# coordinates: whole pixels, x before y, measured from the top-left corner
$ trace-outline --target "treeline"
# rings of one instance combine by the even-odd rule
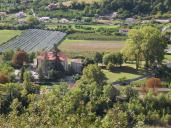
[[[16,12],[20,10],[24,10],[27,8],[33,8],[35,12],[42,16],[46,15],[52,17],[60,17],[62,16],[70,18],[79,18],[83,16],[95,16],[95,14],[107,14],[111,13],[115,11],[119,12],[119,17],[129,17],[135,15],[151,15],[159,13],[157,12],[165,13],[171,11],[171,1],[169,0],[121,0],[103,0],[103,2],[95,2],[91,4],[74,2],[69,6],[64,8],[63,6],[60,8],[56,10],[50,11],[46,9],[47,5],[51,3],[52,1],[48,0],[48,1],[41,0],[26,2],[22,2],[18,0],[13,0],[13,2],[0,2],[5,5],[1,7],[0,10],[5,11],[12,12]],[[57,1],[53,1],[54,3],[59,2]],[[60,2],[62,6],[62,1],[60,1]],[[12,6],[9,5],[13,4],[12,5]],[[31,13],[33,12],[28,12]]]
[[[169,0],[104,0],[104,3],[103,3],[101,8],[103,13],[108,13],[112,11],[118,11],[122,13],[124,15],[122,16],[127,16],[141,14],[139,15],[146,14],[154,14],[158,12],[166,12],[171,11],[171,1]]]

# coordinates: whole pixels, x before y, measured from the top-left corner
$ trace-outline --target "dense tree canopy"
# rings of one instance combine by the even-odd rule
[[[159,65],[161,65],[162,61],[164,58],[165,50],[167,47],[167,43],[164,38],[164,37],[161,32],[157,28],[149,26],[145,26],[138,30],[134,30],[134,29],[129,32],[129,39],[127,40],[128,44],[128,45],[124,51],[125,52],[125,56],[129,58],[134,59],[136,62],[136,68],[138,69],[140,65],[140,61],[145,60],[145,66],[147,67],[151,67]]]
[[[53,86],[49,89],[45,87],[40,87],[36,85],[32,85],[29,81],[29,74],[26,72],[24,76],[24,84],[28,86],[23,86],[19,84],[7,83],[9,84],[0,84],[0,126],[5,127],[65,127],[74,127],[79,128],[96,127],[109,128],[114,127],[118,128],[147,127],[150,125],[154,125],[163,126],[171,125],[171,99],[169,99],[169,94],[161,94],[157,96],[152,95],[152,92],[145,95],[143,100],[138,97],[138,93],[133,88],[117,89],[114,86],[102,84],[104,86],[99,86],[98,79],[102,79],[102,75],[99,68],[97,69],[96,65],[89,65],[85,70],[83,76],[77,84],[73,88],[69,88],[66,83],[62,83]],[[90,82],[88,77],[93,77]],[[97,74],[98,78],[97,76],[92,74]]]

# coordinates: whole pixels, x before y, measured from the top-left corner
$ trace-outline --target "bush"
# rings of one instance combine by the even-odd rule
[[[114,70],[114,65],[111,63],[110,62],[107,66],[107,70],[112,71]]]
[[[123,55],[120,53],[109,53],[111,54],[107,54],[103,56],[103,62],[106,66],[107,65],[110,63],[111,63],[116,66],[121,66],[123,63]]]
[[[0,83],[4,84],[5,83],[9,82],[8,77],[5,75],[0,73]]]
[[[18,51],[13,55],[12,60],[12,64],[15,66],[20,67],[25,63],[23,62],[27,63],[28,61],[28,56],[26,52],[24,51]]]
[[[146,83],[146,87],[149,88],[157,88],[161,87],[161,80],[158,78],[149,78]]]

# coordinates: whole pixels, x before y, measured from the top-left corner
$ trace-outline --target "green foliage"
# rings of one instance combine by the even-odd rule
[[[128,44],[128,45],[124,51],[124,56],[125,54],[126,58],[132,59],[133,57],[136,62],[136,69],[139,69],[140,63],[143,59],[145,61],[145,65],[147,68],[152,67],[157,65],[161,65],[162,61],[164,58],[165,50],[167,47],[167,43],[160,31],[157,28],[149,26],[145,26],[138,30],[131,30],[131,32],[129,34],[129,39],[127,40]]]
[[[106,65],[110,64],[110,63],[116,66],[118,66],[119,64],[120,68],[123,63],[123,55],[120,53],[109,53],[111,54],[107,54],[103,56],[103,63]]]
[[[128,126],[128,120],[127,122],[128,117],[127,113],[126,113],[123,111],[116,108],[116,109],[109,110],[108,112],[102,121],[102,127],[105,128],[109,128],[113,127],[118,128],[127,128]]]
[[[3,62],[11,62],[14,52],[13,50],[8,50],[4,52],[3,52],[2,56]]]
[[[105,78],[105,77],[103,73],[100,68],[96,65],[93,65],[92,64],[88,65],[85,69],[84,67],[83,74],[81,80],[81,81],[85,81],[86,83],[90,83],[95,82],[100,85],[103,85]]]
[[[61,83],[58,85],[54,85],[50,91],[42,94],[38,94],[30,92],[25,93],[25,87],[17,84],[8,84],[0,85],[0,89],[1,93],[0,98],[0,106],[1,104],[0,113],[5,115],[0,115],[0,124],[5,127],[9,125],[13,127],[24,127],[28,126],[37,127],[100,127],[108,128],[114,127],[118,128],[137,127],[145,127],[146,124],[149,127],[155,125],[162,126],[166,126],[170,123],[171,111],[171,99],[168,98],[169,94],[155,96],[149,93],[145,96],[143,101],[135,95],[132,88],[127,89],[127,92],[120,93],[120,91],[111,85],[107,85],[101,86],[95,83],[86,83],[82,82],[78,85],[71,89],[70,89],[66,83]],[[125,94],[130,98],[123,101],[118,100],[118,96],[120,97]],[[41,88],[44,93],[49,88]],[[30,85],[33,90],[34,86]]]
[[[96,52],[94,56],[94,61],[97,63],[102,63],[103,53]]]

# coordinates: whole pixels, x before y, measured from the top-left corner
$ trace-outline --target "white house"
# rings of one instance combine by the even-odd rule
[[[111,17],[114,18],[116,18],[118,16],[118,12],[113,12]]]
[[[125,23],[129,25],[135,24],[136,23],[136,19],[132,18],[126,18]]]
[[[22,12],[17,13],[16,16],[18,18],[22,18],[26,17],[26,14],[25,13],[21,11]]]
[[[59,19],[59,23],[65,23],[63,24],[68,23],[69,23],[71,22],[67,19],[63,18],[60,20]]]
[[[155,22],[160,23],[170,23],[171,21],[170,19],[156,19]]]
[[[50,17],[41,17],[40,16],[39,21],[46,22],[44,21],[49,21],[50,19]]]

